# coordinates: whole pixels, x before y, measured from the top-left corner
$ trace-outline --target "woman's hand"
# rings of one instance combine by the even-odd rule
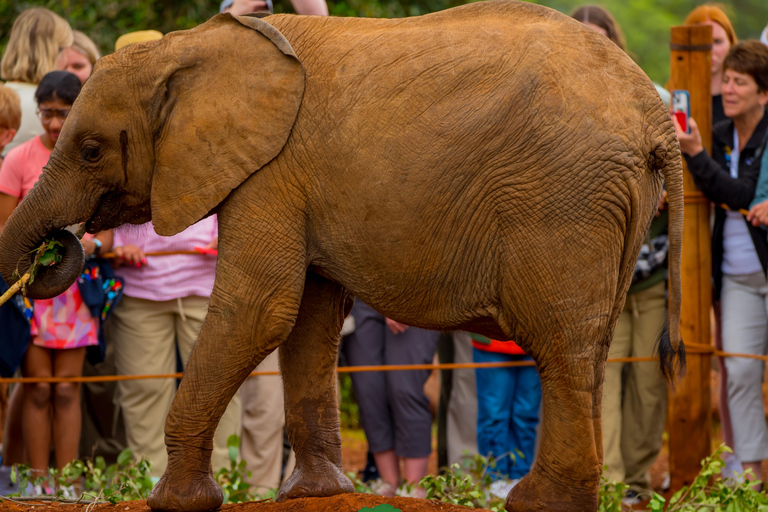
[[[138,268],[147,263],[144,252],[139,247],[132,245],[127,245],[114,248],[115,257],[113,261],[114,266],[119,267],[125,265],[134,266]]]
[[[753,227],[754,226],[768,225],[768,200],[759,203],[751,208],[747,217],[747,221],[752,223]]]
[[[394,334],[400,334],[406,331],[409,327],[409,326],[398,322],[388,318],[385,318],[385,322],[386,324]]]
[[[693,156],[697,155],[704,150],[700,133],[697,124],[693,118],[688,119],[691,133],[686,133],[682,129],[675,116],[671,116],[675,127],[676,134],[680,144],[680,148],[682,152],[689,156]]]

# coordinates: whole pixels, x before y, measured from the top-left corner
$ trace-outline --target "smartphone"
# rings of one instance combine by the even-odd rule
[[[690,96],[688,91],[684,90],[674,90],[672,93],[671,105],[672,103],[672,113],[676,118],[681,127],[686,133],[690,133],[690,128],[688,120],[690,116]]]

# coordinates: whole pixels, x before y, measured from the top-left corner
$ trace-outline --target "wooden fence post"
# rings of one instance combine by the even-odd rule
[[[690,345],[711,345],[710,313],[711,309],[711,259],[710,212],[709,201],[696,187],[688,170],[684,167],[684,223],[681,273],[683,290],[681,320],[681,335],[688,348],[687,373],[670,396],[668,412],[669,442],[669,467],[672,491],[692,483],[701,468],[700,461],[711,454],[711,431],[710,353]],[[672,26],[670,40],[671,60],[670,90],[679,89],[689,90],[691,103],[691,116],[696,120],[705,146],[711,155],[711,57],[712,35],[711,26]]]

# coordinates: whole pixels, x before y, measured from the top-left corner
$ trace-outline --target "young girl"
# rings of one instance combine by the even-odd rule
[[[35,301],[32,329],[32,342],[26,352],[22,372],[25,377],[76,377],[81,375],[87,345],[98,345],[98,324],[83,302],[76,282],[64,293],[52,299]],[[40,175],[51,154],[65,120],[81,88],[80,82],[74,74],[64,71],[53,71],[44,76],[35,93],[39,117],[45,132],[10,151],[0,169],[0,226],[4,224],[18,203],[30,190]],[[31,469],[40,474],[47,474],[51,440],[55,449],[57,469],[61,469],[69,462],[76,458],[81,425],[79,383],[31,383],[24,385],[22,421],[25,447]],[[111,233],[105,232],[93,237],[86,236],[82,241],[86,257],[111,248]]]

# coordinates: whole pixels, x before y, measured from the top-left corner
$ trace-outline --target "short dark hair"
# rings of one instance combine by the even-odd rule
[[[79,94],[81,89],[81,85],[79,80],[76,75],[66,71],[53,71],[44,75],[37,88],[35,94],[35,98],[38,104],[48,101],[54,100],[58,98],[68,104],[72,105]]]
[[[736,72],[750,75],[756,81],[759,92],[768,91],[768,47],[757,40],[746,40],[738,43],[731,47],[723,63],[723,70],[729,69]]]

